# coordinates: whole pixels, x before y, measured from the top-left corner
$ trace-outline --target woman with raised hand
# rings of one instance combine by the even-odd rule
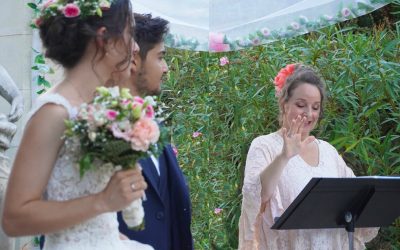
[[[34,21],[39,29],[46,56],[63,66],[65,70],[65,78],[48,92],[39,97],[31,112],[12,170],[8,185],[2,224],[5,232],[11,236],[35,235],[46,234],[45,249],[58,250],[104,250],[153,249],[152,247],[134,241],[120,240],[116,212],[126,207],[133,201],[142,197],[147,186],[139,168],[125,171],[116,171],[111,167],[104,167],[87,172],[81,179],[77,165],[80,155],[79,144],[63,139],[66,119],[74,118],[80,105],[91,101],[98,86],[122,86],[130,76],[131,56],[139,49],[133,39],[133,30],[134,26],[130,0],[53,1],[49,0],[37,8],[40,16]]]
[[[270,229],[274,222],[274,218],[282,215],[285,210],[313,177],[354,177],[353,171],[346,164],[335,148],[327,142],[316,138],[310,134],[317,124],[323,113],[323,105],[325,98],[325,90],[324,83],[319,75],[310,67],[299,64],[291,64],[282,69],[275,79],[276,93],[279,106],[279,120],[281,128],[277,131],[267,135],[260,136],[253,140],[247,156],[243,188],[242,210],[239,225],[239,249],[253,250],[278,249],[282,250],[327,249],[335,250],[342,249],[348,249],[348,236],[345,230],[341,229],[295,230],[274,230]],[[355,249],[365,249],[364,244],[377,235],[377,229],[356,229],[355,238]]]

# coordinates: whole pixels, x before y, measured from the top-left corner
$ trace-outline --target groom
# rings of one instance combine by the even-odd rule
[[[188,187],[171,145],[168,145],[158,159],[154,157],[139,161],[143,169],[143,174],[148,185],[146,192],[146,196],[147,200],[143,202],[145,213],[145,229],[142,231],[136,231],[128,229],[122,218],[121,213],[118,213],[119,226],[120,232],[129,238],[153,246],[155,250],[193,250],[193,241],[190,227],[191,221],[191,206]],[[163,39],[168,30],[168,21],[160,18],[154,18],[150,15],[145,15],[135,14],[135,37],[140,49],[139,53],[135,55],[132,70],[131,89],[134,95],[159,95],[161,91],[161,84],[165,76],[168,71],[168,67],[164,59],[165,53],[165,49]]]

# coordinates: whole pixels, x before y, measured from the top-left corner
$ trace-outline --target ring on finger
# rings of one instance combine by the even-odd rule
[[[136,191],[136,187],[134,183],[132,183],[131,186],[132,191]]]

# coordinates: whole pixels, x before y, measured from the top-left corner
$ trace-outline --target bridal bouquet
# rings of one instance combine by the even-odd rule
[[[154,110],[155,104],[154,100],[150,97],[143,98],[136,96],[131,96],[128,89],[116,87],[111,88],[99,87],[96,92],[96,95],[92,103],[82,104],[78,111],[76,118],[65,121],[66,126],[65,137],[79,141],[82,153],[79,162],[79,169],[81,178],[88,171],[100,166],[93,164],[95,160],[100,160],[106,164],[111,164],[116,168],[128,169],[135,167],[137,161],[141,158],[146,158],[152,155],[158,156],[161,153],[166,141],[159,138],[164,138],[165,133],[161,133],[160,129],[155,119],[155,114]],[[138,227],[143,224],[144,213],[141,199],[138,199],[122,211],[123,218],[129,227]]]

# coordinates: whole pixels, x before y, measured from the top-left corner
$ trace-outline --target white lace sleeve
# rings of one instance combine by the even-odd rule
[[[62,106],[68,111],[69,117],[70,118],[75,117],[77,112],[77,109],[70,104],[67,99],[61,95],[56,93],[45,93],[37,98],[34,103],[27,117],[27,121],[31,120],[30,119],[40,108],[46,104],[50,103]]]
[[[252,142],[247,156],[244,181],[242,191],[243,198],[242,203],[242,209],[239,230],[239,249],[254,249],[253,247],[254,241],[257,236],[258,228],[261,222],[261,214],[265,207],[261,200],[261,190],[260,173],[271,163],[274,158],[274,154],[270,151],[268,146],[276,146],[274,145],[267,145],[263,137],[258,137]]]

